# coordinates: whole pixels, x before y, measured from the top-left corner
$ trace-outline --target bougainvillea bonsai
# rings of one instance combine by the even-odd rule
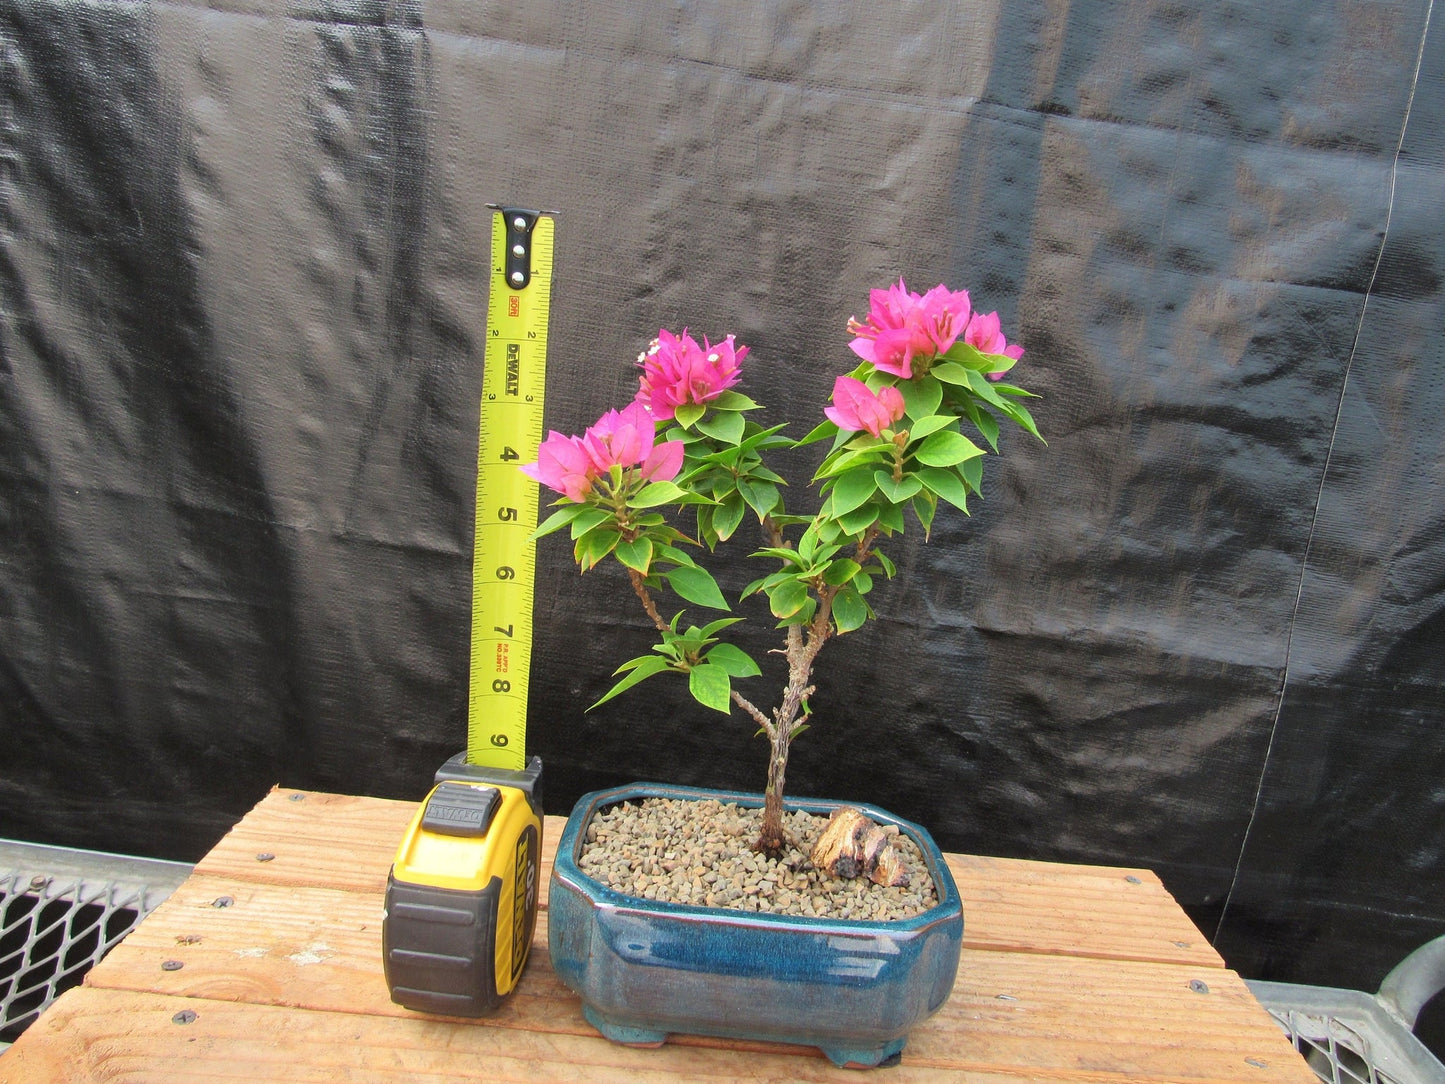
[[[836,379],[824,420],[799,440],[783,435],[784,425],[763,426],[747,417],[759,405],[737,389],[749,350],[730,335],[716,343],[662,330],[640,359],[638,395],[627,407],[609,411],[579,437],[550,432],[524,473],[562,495],[534,537],[569,527],[576,561],[584,574],[610,556],[621,564],[661,640],[650,652],[621,664],[619,678],[597,705],[664,671],[686,675],[692,697],[709,708],[728,714],[737,706],[770,742],[763,824],[755,849],[774,857],[782,851],[784,782],[791,741],[809,726],[812,667],[827,640],[859,629],[874,614],[868,598],[877,576],[893,577],[896,568],[880,544],[902,533],[908,514],[928,533],[941,500],[967,513],[967,496],[980,493],[984,449],[964,432],[964,422],[996,452],[1001,417],[1039,434],[1022,400],[1032,393],[1002,379],[1024,352],[1002,335],[998,314],[973,312],[968,293],[940,285],[919,296],[902,282],[873,292],[867,318],[849,320],[850,346],[862,363]],[[758,521],[762,543],[751,555],[771,564],[771,570],[747,586],[741,597],[764,594],[784,636],[787,678],[780,703],[767,713],[739,691],[733,682],[761,674],[755,659],[722,637],[736,616],[683,627],[681,611],[665,620],[657,599],[664,588],[697,607],[730,610],[716,580],[692,555],[734,537],[749,514]],[[833,444],[812,477],[821,505],[808,515],[785,510],[782,477],[766,465],[770,454],[826,440]],[[685,508],[692,511],[689,535],[666,515]]]

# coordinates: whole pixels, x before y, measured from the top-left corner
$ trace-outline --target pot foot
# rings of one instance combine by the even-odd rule
[[[668,1032],[616,1023],[584,1004],[583,1009],[584,1018],[607,1039],[618,1044],[641,1048],[656,1048],[662,1046],[668,1037]]]
[[[841,1068],[857,1068],[861,1069],[894,1066],[901,1061],[902,1052],[906,1042],[906,1036],[887,1043],[862,1046],[823,1046],[819,1047],[834,1065]]]

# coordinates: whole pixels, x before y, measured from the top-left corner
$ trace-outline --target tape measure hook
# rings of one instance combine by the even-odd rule
[[[536,223],[542,212],[526,209],[488,205],[501,213],[506,227],[505,248],[505,282],[514,291],[524,290],[531,281],[532,235]]]

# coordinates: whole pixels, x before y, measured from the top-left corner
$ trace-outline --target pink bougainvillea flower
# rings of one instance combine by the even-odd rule
[[[655,424],[644,403],[638,400],[619,411],[609,411],[583,435],[583,444],[598,474],[606,473],[614,464],[624,467],[640,467],[640,477],[646,480],[665,481],[675,477],[682,466],[684,446],[681,441],[673,441],[654,446]]]
[[[739,381],[741,363],[750,348],[736,345],[733,334],[714,345],[705,338],[702,347],[684,330],[679,338],[663,328],[639,361],[643,369],[637,399],[643,402],[657,421],[672,420],[679,405],[705,403],[716,398]]]
[[[537,461],[518,468],[527,476],[576,502],[583,502],[591,489],[595,475],[595,470],[581,438],[551,431],[539,447]]]
[[[832,395],[833,405],[825,408],[824,414],[841,429],[850,431],[865,430],[875,436],[902,417],[905,409],[903,396],[895,386],[884,386],[875,394],[860,380],[844,375],[836,379]]]
[[[969,321],[963,337],[966,342],[985,354],[1001,355],[1017,361],[1023,354],[1025,349],[1016,344],[1009,344],[1001,331],[1001,325],[996,311],[988,314],[975,313]],[[996,380],[1001,379],[1005,370],[986,373],[989,379]]]
[[[585,501],[596,479],[608,473],[614,465],[638,469],[638,476],[645,481],[669,481],[676,477],[683,463],[684,445],[679,440],[655,444],[655,424],[642,402],[634,402],[621,411],[609,410],[580,437],[562,435],[553,430],[539,448],[537,462],[519,468],[528,476],[576,502]]]
[[[971,310],[967,291],[954,291],[942,284],[921,295],[908,290],[902,278],[888,289],[870,291],[870,313],[863,323],[851,317],[847,328],[855,337],[849,345],[857,355],[872,363],[876,369],[907,379],[914,377],[913,361],[920,360],[924,372],[931,360],[949,349],[965,330]]]
[[[945,285],[941,284],[923,295],[919,302],[922,324],[933,345],[934,355],[940,355],[946,352],[964,332],[971,314],[971,303],[968,291],[952,291]]]

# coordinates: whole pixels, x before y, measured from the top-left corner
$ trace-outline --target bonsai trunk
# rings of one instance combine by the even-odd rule
[[[771,734],[769,762],[762,827],[755,845],[756,850],[771,857],[778,857],[787,847],[782,823],[785,776],[793,726],[775,725]]]
[[[814,690],[809,683],[813,662],[831,632],[831,602],[836,590],[824,587],[819,592],[819,606],[807,629],[797,625],[788,626],[786,653],[789,665],[789,679],[781,705],[775,711],[774,719],[764,727],[770,737],[770,756],[762,826],[754,849],[772,858],[780,857],[787,845],[782,822],[785,775],[791,739],[799,732],[807,718],[805,702]]]

